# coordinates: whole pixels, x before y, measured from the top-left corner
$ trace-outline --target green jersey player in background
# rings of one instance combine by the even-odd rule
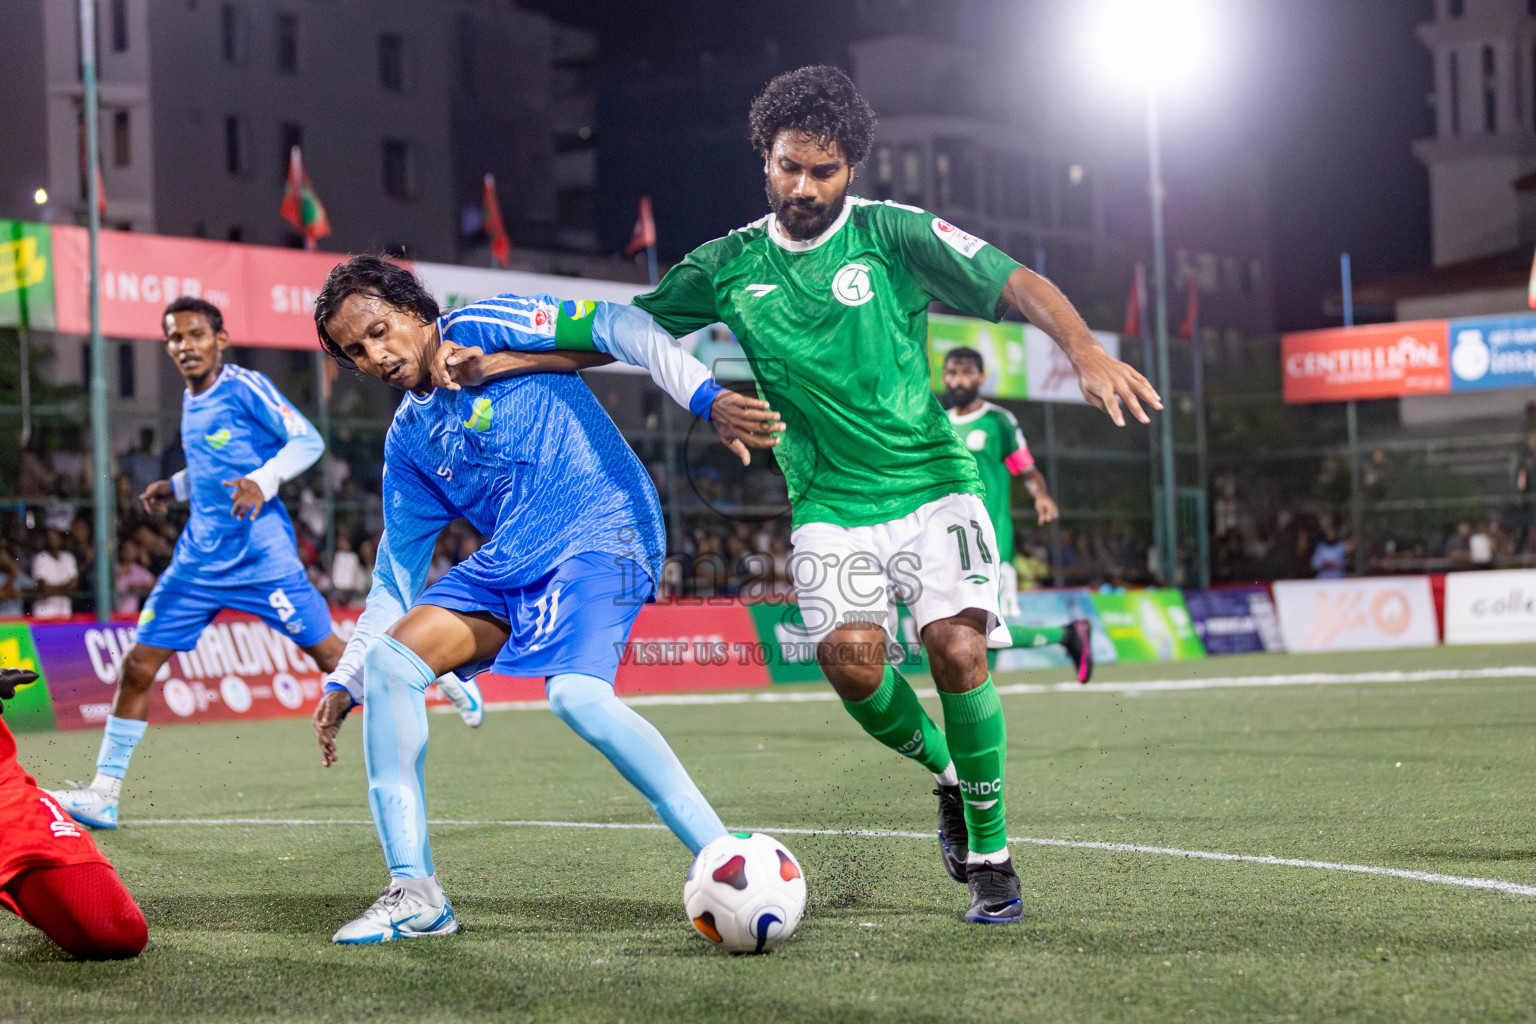
[[[847,195],[874,136],[875,116],[843,71],[811,66],[776,77],[755,101],[750,114],[750,139],[764,159],[770,215],[694,250],[650,293],[634,301],[676,336],[724,321],[743,346],[759,386],[787,425],[777,452],[791,501],[793,555],[789,563],[806,640],[815,644],[820,666],[852,717],[878,741],[927,767],[939,784],[943,862],[952,877],[971,886],[968,922],[1010,922],[1021,917],[1020,884],[1008,855],[1003,794],[1006,739],[1001,702],[988,674],[987,647],[1011,645],[998,608],[996,536],[985,508],[975,461],[953,432],[928,383],[927,312],[933,300],[993,321],[1014,307],[1054,338],[1070,358],[1087,399],[1122,424],[1121,400],[1145,423],[1141,400],[1160,408],[1156,392],[1134,369],[1108,356],[1059,290],[985,242],[920,209]],[[907,603],[930,658],[947,728],[940,731],[885,653],[896,633],[895,598]]]
[[[1019,618],[1018,577],[1014,566],[1015,542],[1012,515],[1012,477],[1020,474],[1034,502],[1038,521],[1042,526],[1057,520],[1060,512],[1030,451],[1015,416],[1009,410],[981,398],[980,390],[986,376],[982,353],[964,346],[946,352],[942,374],[950,424],[975,461],[984,489],[983,499],[998,538],[999,594],[1003,617]],[[1093,667],[1090,621],[1078,618],[1062,626],[1043,627],[1008,624],[1010,638],[1014,647],[1037,647],[1058,644],[1064,647],[1081,683],[1089,682]]]

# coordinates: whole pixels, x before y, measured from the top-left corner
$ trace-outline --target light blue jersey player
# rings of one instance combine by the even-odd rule
[[[366,609],[314,717],[326,764],[335,761],[334,735],[347,711],[361,701],[370,806],[392,878],[381,899],[335,935],[336,942],[364,943],[453,932],[459,925],[434,872],[423,789],[427,731],[423,692],[434,677],[447,670],[544,677],[551,709],[611,762],[694,853],[726,830],[660,734],[612,693],[619,657],[639,608],[653,595],[666,545],[655,491],[644,469],[583,381],[573,374],[529,371],[573,369],[615,357],[647,368],[678,403],[709,416],[723,439],[745,459],[743,443],[770,448],[780,428],[765,403],[720,389],[705,369],[640,310],[621,305],[562,302],[549,296],[498,296],[439,317],[436,303],[409,271],[377,257],[358,257],[334,269],[315,305],[321,340],[333,355],[407,392],[386,438],[383,489],[385,523]],[[480,550],[429,587],[425,580],[436,536],[445,524],[462,515],[489,539]]]
[[[327,673],[334,668],[344,646],[333,630],[328,605],[307,578],[297,555],[293,528],[283,505],[274,499],[281,484],[308,469],[324,451],[321,436],[262,373],[223,362],[223,354],[230,342],[219,308],[203,300],[186,296],[172,302],[163,313],[166,348],[185,380],[181,429],[187,469],[150,485],[140,499],[149,514],[160,514],[171,499],[190,502],[190,516],[169,566],[147,598],[139,619],[135,645],[126,654],[98,756],[96,778],[86,787],[52,793],[75,819],[94,828],[116,828],[121,787],[132,753],[145,732],[154,678],[173,652],[192,650],[209,622],[224,608],[252,613],[293,640]]]

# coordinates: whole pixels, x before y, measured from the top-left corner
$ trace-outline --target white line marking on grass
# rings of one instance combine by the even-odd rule
[[[1307,673],[1150,680],[1080,684],[1070,681],[1047,684],[1016,683],[997,686],[997,692],[1003,696],[1057,693],[1135,693],[1234,688],[1485,680],[1490,679],[1536,678],[1536,666],[1510,666],[1468,670],[1448,669],[1346,673]],[[772,689],[744,692],[633,695],[620,698],[630,706],[679,706],[827,702],[840,699],[830,690],[780,692]],[[547,700],[486,702],[487,711],[548,709]],[[916,689],[918,697],[933,698],[938,695],[934,688]],[[457,713],[455,708],[447,705],[431,709],[439,713]]]
[[[1415,870],[1304,859],[1238,854],[1130,844],[1026,837],[1010,838],[1012,844],[1139,854],[1313,869],[1390,877],[1428,883],[1494,891],[1521,896],[1536,896],[1536,886],[1495,879],[1451,875]],[[134,827],[155,826],[373,826],[372,820],[336,819],[199,818],[195,819],[144,819],[130,822]],[[489,820],[431,819],[429,826],[575,828],[580,829],[666,831],[666,826],[655,823],[612,823],[542,820]],[[934,839],[934,833],[870,829],[845,830],[753,827],[745,830],[785,835]]]

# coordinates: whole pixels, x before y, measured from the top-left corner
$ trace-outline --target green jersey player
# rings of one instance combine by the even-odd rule
[[[918,208],[860,199],[846,194],[874,136],[875,116],[846,75],[831,67],[810,67],[776,77],[752,105],[751,140],[764,159],[770,215],[695,250],[637,303],[676,336],[723,321],[742,343],[759,386],[787,426],[777,451],[793,511],[791,572],[806,639],[815,645],[822,670],[854,719],[877,740],[928,767],[940,785],[941,847],[950,876],[970,884],[969,922],[1013,922],[1021,916],[1020,884],[1008,856],[1003,794],[1006,741],[1001,703],[987,671],[987,647],[1011,645],[998,610],[996,541],[974,459],[956,437],[928,385],[927,310],[933,300],[994,321],[1014,307],[1052,336],[1071,358],[1086,397],[1122,425],[1121,400],[1143,423],[1142,399],[1160,408],[1155,391],[1134,369],[1108,356],[1058,289],[981,240]],[[896,627],[893,601],[899,597],[911,610],[932,665],[947,728],[939,730],[885,654]]]
[[[1015,547],[1011,508],[1012,477],[1020,474],[1034,502],[1038,521],[1042,526],[1058,519],[1059,512],[1013,413],[980,397],[980,390],[985,378],[984,358],[977,350],[961,346],[946,353],[942,376],[951,427],[974,458],[985,490],[984,501],[998,538],[1000,607],[1005,618],[1020,617],[1017,573],[1013,563]],[[1081,618],[1060,626],[1043,627],[1008,624],[1010,638],[1014,647],[1037,647],[1058,644],[1064,647],[1081,683],[1089,682],[1093,667],[1090,621]]]

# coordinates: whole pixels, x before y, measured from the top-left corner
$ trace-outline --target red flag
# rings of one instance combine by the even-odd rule
[[[1198,285],[1194,276],[1189,276],[1188,281],[1188,299],[1185,317],[1181,326],[1179,336],[1183,339],[1193,341],[1198,333],[1199,327],[1199,294]]]
[[[633,229],[631,238],[624,251],[626,256],[632,256],[643,250],[656,247],[656,234],[652,211],[651,197],[644,194],[640,199],[638,216]]]
[[[315,250],[318,239],[331,235],[327,213],[316,193],[303,167],[300,147],[296,145],[291,148],[288,174],[284,189],[280,210],[282,217],[304,236],[305,249]]]
[[[491,253],[497,266],[505,268],[509,265],[512,244],[505,227],[497,196],[493,174],[485,173],[483,181],[482,212],[484,229],[489,237]]]
[[[1532,309],[1536,309],[1536,261],[1533,261],[1533,265],[1528,290],[1528,303]]]
[[[99,217],[105,217],[108,203],[104,187],[104,183],[99,161],[95,168],[95,182],[97,198],[97,208]]]
[[[1128,299],[1126,316],[1121,333],[1127,337],[1148,338],[1150,334],[1148,322],[1147,292],[1144,266],[1138,262],[1135,268],[1133,281]]]

